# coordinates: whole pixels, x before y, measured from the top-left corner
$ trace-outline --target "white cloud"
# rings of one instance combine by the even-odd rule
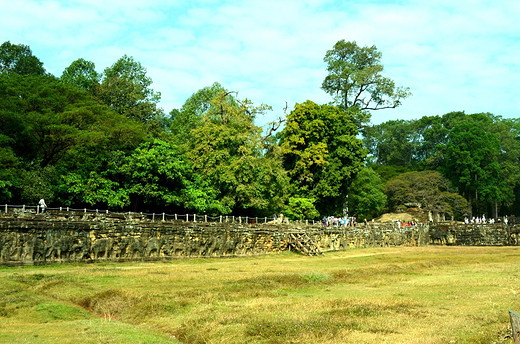
[[[375,123],[392,118],[415,118],[425,115],[440,115],[453,110],[465,110],[469,113],[486,111],[505,116],[520,116],[517,83],[520,78],[520,28],[516,22],[520,15],[520,1],[510,0],[493,3],[484,0],[388,1],[351,2],[315,0],[311,2],[292,1],[195,1],[187,3],[163,0],[151,2],[120,0],[107,2],[99,0],[63,1],[22,0],[15,2],[0,0],[0,41],[28,44],[52,74],[58,75],[74,60],[81,57],[95,62],[99,72],[109,66],[124,54],[132,56],[144,66],[154,81],[153,88],[162,93],[162,107],[167,111],[180,106],[194,92],[217,81],[227,88],[239,91],[239,96],[252,99],[256,104],[268,103],[279,113],[287,101],[290,106],[308,99],[321,103],[331,100],[320,88],[326,73],[323,56],[339,39],[354,40],[361,45],[375,45],[383,54],[384,73],[399,85],[410,87],[413,94],[399,109],[373,113]]]

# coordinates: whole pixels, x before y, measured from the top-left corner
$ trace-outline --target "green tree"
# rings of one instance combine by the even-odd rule
[[[16,74],[0,74],[0,140],[3,146],[0,150],[0,178],[8,189],[1,194],[15,202],[37,202],[30,198],[43,196],[68,206],[74,198],[59,177],[75,173],[86,179],[92,171],[103,171],[107,166],[103,164],[114,150],[133,150],[143,139],[145,135],[143,125],[126,119],[98,101],[85,92],[65,84],[51,76],[23,76]]]
[[[373,218],[379,215],[385,206],[387,197],[384,193],[385,185],[379,175],[372,169],[368,167],[365,167],[358,173],[351,186],[348,199],[349,213],[356,215],[358,219],[369,218]]]
[[[126,116],[126,117],[146,123],[149,121],[162,116],[162,110],[157,107],[160,97],[160,93],[154,91],[150,87],[152,83],[151,78],[146,75],[146,69],[138,62],[131,57],[125,55],[111,66],[105,69],[101,84],[95,89],[95,93],[101,101],[109,106],[118,113]]]
[[[33,55],[29,46],[21,44],[15,45],[6,40],[0,47],[0,73],[16,74],[23,75],[43,75],[45,71],[43,64],[38,58]]]
[[[76,87],[80,89],[88,91],[92,91],[97,84],[98,86],[101,76],[95,69],[95,65],[93,62],[85,60],[81,58],[72,62],[71,65],[64,70],[60,79],[65,83]]]
[[[500,165],[498,159],[500,151],[500,142],[497,136],[487,129],[493,125],[493,119],[484,114],[458,116],[456,121],[450,121],[452,126],[448,134],[448,142],[442,147],[443,161],[441,168],[442,173],[449,178],[453,184],[457,186],[460,194],[464,196],[473,206],[473,210],[479,213],[487,213],[487,202],[495,199],[498,195],[498,186],[500,179]]]
[[[212,105],[212,101],[221,94],[229,92],[220,84],[216,82],[211,85],[211,86],[203,88],[191,95],[180,109],[175,109],[170,112],[171,117],[172,117],[171,130],[176,142],[182,145],[193,140],[190,131],[202,125],[202,121],[203,115],[209,111]],[[233,97],[225,97],[224,101],[235,102]]]
[[[302,197],[289,197],[288,204],[283,214],[290,219],[295,220],[303,220],[314,219],[319,218],[319,213],[316,209],[314,205],[316,202],[316,200]]]
[[[142,208],[140,204],[153,211],[153,207],[192,210],[204,213],[208,211],[213,211],[219,208],[219,203],[214,199],[215,191],[203,184],[201,180],[192,172],[192,168],[182,155],[177,152],[177,147],[160,140],[154,140],[154,142],[141,144],[123,163],[118,169],[126,176],[125,186],[132,200],[137,208]]]
[[[414,121],[396,120],[392,120],[365,128],[363,141],[369,151],[371,162],[380,165],[388,165],[412,167],[417,165],[418,161],[418,151],[421,145],[421,139]]]
[[[226,98],[233,96],[230,92],[220,94],[212,100],[212,104],[204,114],[202,118],[202,124],[190,131],[193,138],[187,155],[194,167],[196,173],[212,188],[218,192],[217,198],[221,205],[219,212],[224,214],[235,213],[255,215],[269,215],[281,209],[285,201],[287,185],[287,177],[281,163],[280,154],[276,148],[268,147],[261,135],[261,129],[254,124],[255,116],[267,110],[266,106],[254,107],[249,100],[241,101],[235,98],[231,100]]]
[[[304,103],[297,104],[295,108],[287,117],[286,125],[280,136],[280,143],[284,156],[284,165],[291,179],[293,197],[302,197],[316,200],[316,209],[323,215],[337,214],[342,212],[349,185],[361,169],[367,152],[364,148],[361,140],[357,138],[358,130],[353,118],[356,110],[344,111],[334,106],[328,105],[319,105],[309,100]]]
[[[497,218],[500,206],[509,207],[515,199],[514,190],[520,179],[518,133],[511,123],[489,113],[480,113],[468,115],[461,113],[451,113],[442,117],[448,127],[447,142],[441,147],[442,159],[441,171],[458,187],[459,191],[472,205],[473,211],[479,214],[491,214]]]
[[[469,209],[468,202],[462,197],[452,190],[449,180],[443,177],[441,173],[437,171],[426,170],[404,173],[388,181],[385,188],[385,193],[388,198],[388,206],[390,210],[397,210],[404,206],[418,206],[425,211],[434,214],[446,214],[458,218],[469,213]]]
[[[394,108],[400,105],[402,100],[410,95],[408,88],[396,87],[394,82],[389,78],[382,76],[383,66],[380,61],[382,55],[375,46],[369,47],[359,47],[354,41],[348,42],[341,40],[334,45],[333,49],[327,51],[323,61],[327,64],[328,74],[322,84],[322,89],[333,97],[336,103],[347,109],[353,107],[363,110],[376,110],[388,108]]]

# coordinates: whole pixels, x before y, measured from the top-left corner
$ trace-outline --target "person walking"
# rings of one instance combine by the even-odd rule
[[[42,197],[39,202],[39,205],[41,209],[41,214],[44,214],[45,212],[45,210],[47,206],[45,202],[44,197]]]

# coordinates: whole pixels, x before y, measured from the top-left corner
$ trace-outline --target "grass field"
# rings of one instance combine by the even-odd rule
[[[356,249],[331,253],[318,257],[307,257],[291,253],[243,258],[217,259],[182,259],[166,262],[107,264],[70,264],[22,267],[0,267],[0,343],[290,343],[513,343],[506,336],[509,330],[508,309],[520,310],[520,247],[438,247],[402,248]]]

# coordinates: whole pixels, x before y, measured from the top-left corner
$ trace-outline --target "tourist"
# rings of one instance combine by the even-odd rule
[[[39,206],[41,209],[41,214],[44,214],[45,212],[45,210],[47,206],[45,202],[44,197],[42,197],[39,202]]]

